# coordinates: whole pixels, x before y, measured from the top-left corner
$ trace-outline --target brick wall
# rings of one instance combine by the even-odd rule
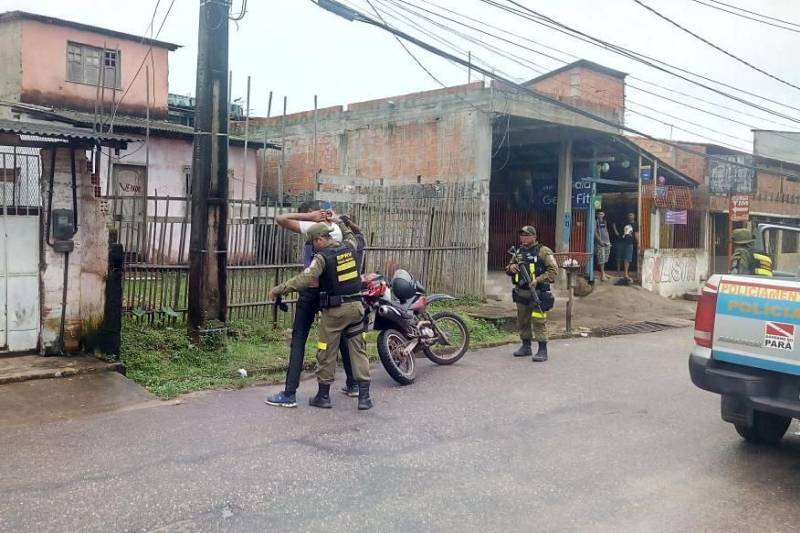
[[[321,124],[318,136],[315,168],[313,127],[304,126],[301,133],[287,136],[284,146],[286,165],[284,192],[289,195],[298,195],[314,189],[316,170],[326,174],[371,178],[397,179],[401,181],[420,181],[424,183],[436,180],[449,181],[474,178],[478,173],[478,148],[482,143],[490,142],[490,131],[477,127],[487,118],[472,110],[454,112],[425,114],[413,119],[393,121],[390,114],[375,117],[370,123],[349,126],[346,120],[329,120]],[[269,150],[266,155],[266,177],[264,190],[272,194],[277,191],[277,178],[281,155],[279,151]]]
[[[69,257],[69,263],[65,337],[67,349],[76,349],[84,336],[93,334],[102,321],[103,317],[107,265],[108,235],[105,217],[100,208],[100,200],[94,197],[94,189],[86,170],[86,160],[84,151],[76,150],[75,155],[78,189],[78,231],[74,238],[74,250]],[[57,343],[62,305],[64,277],[64,254],[55,252],[42,238],[41,285],[41,348],[46,351]],[[72,209],[71,175],[69,149],[62,148],[57,151],[54,182],[53,209]],[[51,153],[47,148],[41,151],[43,185],[42,190],[43,198],[42,235],[46,235],[46,228],[49,223],[47,210],[48,188],[51,160]]]
[[[648,139],[641,137],[628,137],[639,146],[652,154],[662,161],[670,165],[686,175],[699,184],[705,184],[706,160],[703,155],[699,155],[682,150],[661,142]],[[680,145],[694,152],[707,153],[707,147],[703,145],[686,143]]]
[[[616,121],[620,123],[624,123],[625,95],[625,85],[622,79],[584,67],[578,66],[530,84],[531,88],[552,96],[572,105],[598,113],[605,117]]]

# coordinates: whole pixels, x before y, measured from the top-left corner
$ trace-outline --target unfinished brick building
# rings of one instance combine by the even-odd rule
[[[621,193],[609,197],[612,208],[620,213],[637,210],[639,167],[656,159],[651,153],[624,138],[620,129],[499,83],[478,82],[469,84],[287,115],[283,139],[283,117],[250,118],[249,129],[253,138],[271,140],[283,145],[283,153],[265,153],[266,164],[260,170],[263,195],[293,202],[326,188],[330,180],[320,180],[320,176],[380,180],[384,184],[479,181],[487,185],[485,236],[488,271],[501,267],[509,245],[515,241],[517,228],[525,222],[538,225],[542,241],[560,251],[587,249],[592,219],[583,189],[592,186],[584,179],[593,176],[593,163],[605,163],[602,178],[611,178],[597,187],[598,192]],[[583,59],[527,82],[527,87],[621,125],[625,109],[625,74]],[[671,183],[688,184],[695,183],[664,161],[659,170]],[[282,173],[278,171],[283,157],[285,161]]]

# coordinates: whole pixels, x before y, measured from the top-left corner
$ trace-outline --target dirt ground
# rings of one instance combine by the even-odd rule
[[[583,328],[593,330],[599,328],[649,321],[673,324],[688,325],[694,318],[696,302],[679,299],[668,299],[634,285],[628,286],[615,286],[611,281],[601,282],[597,281],[592,293],[584,297],[575,297],[573,313],[573,329]],[[510,320],[516,316],[516,308],[512,302],[489,302],[474,312],[474,316],[500,321],[504,317]],[[556,293],[555,308],[548,313],[548,318],[553,324],[553,331],[564,331],[566,322],[567,295],[565,291]]]

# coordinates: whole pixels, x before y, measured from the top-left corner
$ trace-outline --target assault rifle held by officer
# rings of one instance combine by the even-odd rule
[[[535,228],[531,226],[524,226],[519,230],[520,247],[513,250],[511,261],[506,268],[507,275],[511,276],[514,287],[512,291],[512,298],[516,305],[519,332],[522,344],[512,355],[519,357],[532,356],[533,362],[543,362],[548,360],[547,344],[548,340],[546,313],[554,306],[554,298],[550,289],[550,283],[554,283],[559,270],[552,251],[538,242]],[[532,354],[531,343],[534,334],[538,344],[538,351]],[[531,332],[531,322],[533,322],[533,336]]]

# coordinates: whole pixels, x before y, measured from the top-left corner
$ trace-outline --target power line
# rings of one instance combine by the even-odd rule
[[[659,97],[679,105],[683,105],[691,109],[703,112],[711,115],[749,128],[754,130],[754,126],[728,117],[707,111],[697,107],[685,104],[682,102],[662,96],[646,89],[638,89],[644,92]],[[744,143],[750,144],[750,140],[746,140],[739,137],[735,137],[723,132],[718,131],[685,119],[651,108],[632,99],[627,99],[632,103],[636,104],[674,119],[709,130],[724,136],[733,138]],[[423,8],[410,2],[403,0],[387,0],[395,4],[400,3],[415,7],[431,14],[452,22],[460,22],[444,15]],[[513,41],[500,37],[495,34],[489,32],[481,31],[482,33],[527,50],[534,50],[530,48]],[[423,19],[431,22],[448,31],[455,31],[447,26],[441,25],[426,17],[422,17]],[[420,16],[407,7],[399,6],[398,7],[418,16]],[[456,15],[464,16],[450,10],[446,10]],[[555,58],[560,63],[565,63],[565,61]],[[522,65],[535,71],[531,66]],[[418,25],[413,25],[414,29],[419,29]],[[492,47],[492,51],[498,53],[496,49]],[[486,43],[479,41],[480,42],[486,46]],[[475,27],[464,25],[470,28]],[[458,34],[464,36],[459,31]],[[561,84],[566,86],[566,82]],[[614,104],[609,99],[608,102]]]
[[[665,112],[643,104],[636,102],[629,102],[637,106],[665,116],[706,130],[711,132],[743,143],[750,146],[751,140],[735,136],[691,121]],[[664,123],[673,126],[673,124]],[[707,139],[709,137],[703,137]]]
[[[472,67],[478,72],[488,77],[504,83],[520,92],[537,99],[568,110],[575,114],[582,116],[600,124],[611,127],[615,130],[625,131],[674,148],[678,150],[705,158],[724,162],[731,165],[746,168],[753,168],[754,166],[728,160],[724,158],[688,148],[678,143],[661,139],[572,105],[533,90],[512,80],[505,78],[476,65]],[[427,51],[451,62],[465,66],[469,66],[467,61],[434,46],[407,33],[392,27],[385,23],[374,19],[356,10],[349,9],[334,0],[310,0],[316,4],[331,12],[348,20],[362,22],[386,31]],[[761,169],[770,172],[775,172],[769,169]]]
[[[539,13],[513,0],[506,0],[525,11],[520,11],[491,0],[479,0],[482,2],[548,28],[636,61],[725,97],[729,98],[764,112],[795,122],[800,123],[800,119],[785,114],[697,81],[674,71],[681,72],[763,100],[799,112],[800,108],[789,105],[708,77],[628,49],[603,40],[575,29]]]
[[[548,69],[544,66],[527,59],[511,53],[500,50],[491,44],[442,24],[400,5],[392,0],[389,0],[390,3],[420,19],[426,21],[435,26],[451,33],[469,42],[482,46],[497,55],[525,67],[540,73],[546,72]],[[388,10],[409,23],[409,19],[400,15],[394,10],[386,6],[382,0],[375,0],[381,3]],[[482,31],[483,33],[513,44],[513,42]],[[425,33],[418,25],[410,22],[411,26]],[[497,71],[507,76],[512,77],[507,73],[499,70]],[[524,48],[533,51],[532,49]]]
[[[800,27],[800,24],[790,21],[785,20],[778,18],[773,17],[765,14],[753,11],[748,10],[744,8],[723,2],[719,0],[707,0],[715,4],[717,4],[738,10],[748,14],[760,17],[777,22],[778,22],[793,26]]]
[[[447,16],[430,10],[406,0],[388,0],[395,4],[399,2],[427,12],[441,18],[475,30],[521,48],[554,60],[560,64],[567,64],[566,60],[540,51],[533,48],[521,45],[519,41],[524,41],[544,48],[573,60],[579,59],[576,55],[507,30],[445,7],[429,0],[427,4],[440,10],[503,33],[508,36],[518,40],[514,41],[500,37],[496,34],[483,31]],[[629,75],[629,78],[681,96],[687,97],[729,111],[784,127],[795,128],[796,126],[789,125],[733,108],[661,85]],[[675,103],[720,118],[728,118],[676,100],[669,100]],[[629,82],[627,85],[649,93],[646,89],[641,89]],[[754,126],[736,121],[731,121],[752,128]],[[649,92],[656,96],[660,96],[655,93]]]
[[[685,132],[710,142],[713,144],[722,146],[737,151],[743,151],[741,148],[726,142],[715,140],[695,131],[659,119],[647,114],[630,109],[626,110],[631,113],[666,126],[668,126],[677,130]],[[664,144],[669,144],[662,140],[658,141]]]
[[[681,91],[674,89],[640,78],[633,76],[629,76],[631,79],[641,83],[677,94],[677,95],[696,100],[728,111],[732,111],[740,114],[746,116],[771,123],[777,125],[788,128],[797,128],[797,125],[790,125],[767,118],[752,114],[742,110],[737,109]],[[630,87],[640,90],[643,90],[634,84],[628,83]]]
[[[655,9],[640,0],[632,0],[637,4],[686,33],[698,40],[737,61],[762,74],[787,86],[800,90],[800,86],[788,81],[765,70],[723,48],[684,26]]]
[[[171,0],[167,10],[156,33],[155,37],[151,38],[151,43],[136,72],[120,98],[115,105],[109,124],[110,131],[113,131],[114,121],[120,106],[125,97],[128,93],[141,72],[148,58],[152,55],[153,46],[152,39],[157,38],[160,34],[168,18],[175,3],[175,0]],[[152,22],[150,27],[152,36]],[[155,17],[155,11],[154,9],[153,20]]]
[[[800,33],[800,25],[799,25],[785,21],[781,21],[786,24],[790,24],[799,28],[787,27],[767,20],[763,20],[746,14],[738,12],[705,2],[701,0],[690,0],[706,7],[728,13],[742,18],[789,31]],[[718,3],[725,6],[730,5],[719,2]],[[748,11],[742,10],[748,13],[752,13]],[[764,15],[760,15],[758,16],[767,17]],[[743,8],[734,8],[738,10]]]

